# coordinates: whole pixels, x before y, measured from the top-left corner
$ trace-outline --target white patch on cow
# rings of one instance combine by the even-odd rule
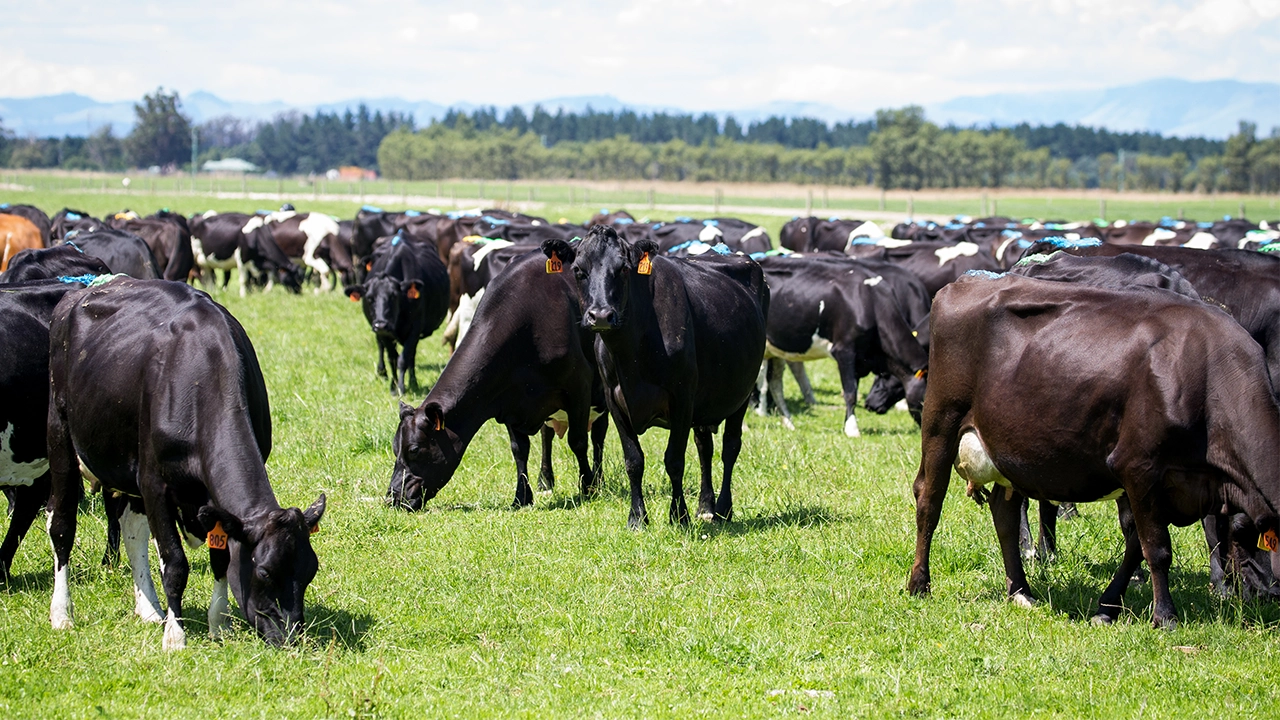
[[[759,236],[763,235],[765,232],[764,228],[760,226],[757,226],[743,235],[739,242],[741,243]]]
[[[1127,221],[1123,220],[1116,220],[1112,226],[1116,228],[1123,228],[1127,226]]]
[[[135,605],[135,614],[145,622],[162,623],[163,616],[151,575],[149,563],[149,529],[145,515],[136,513],[130,508],[126,506],[121,517],[121,538],[129,562],[134,585]]]
[[[857,227],[849,233],[848,240],[851,243],[855,238],[864,237],[875,239],[885,238],[886,236],[883,230],[875,223],[870,221],[867,221]]]
[[[490,253],[496,250],[512,246],[514,243],[510,241],[497,239],[489,241],[483,245],[473,253],[473,269],[478,270],[485,257]]]
[[[766,340],[766,357],[774,357],[781,358],[789,362],[804,362],[831,357],[830,351],[832,345],[830,341],[815,334],[812,339],[811,346],[805,351],[801,353],[795,353],[784,351],[774,346]]]
[[[901,247],[912,244],[913,240],[884,237],[876,241],[876,246],[892,249]]]
[[[265,216],[265,223],[280,223],[293,218],[299,214],[295,211],[274,211]]]
[[[884,277],[878,275],[870,278],[864,279],[863,284],[874,287],[881,283]]]
[[[705,225],[698,235],[698,239],[703,242],[710,244],[714,244],[717,239],[723,237],[723,232],[717,227],[709,225]]]
[[[1077,233],[1066,233],[1064,237],[1070,241],[1079,241],[1082,237]]]
[[[172,610],[170,610],[164,620],[165,627],[162,646],[165,651],[173,651],[185,649],[185,632],[177,618]]]
[[[1213,249],[1218,243],[1217,237],[1207,232],[1201,231],[1193,235],[1190,239],[1183,247],[1199,249]]]
[[[995,254],[995,257],[997,261],[1003,262],[1003,255],[1008,246],[1018,240],[1023,239],[1020,233],[1006,238],[998,247]]]
[[[50,617],[51,627],[56,630],[67,629],[73,627],[73,606],[69,591],[69,565],[57,566],[56,549],[54,554],[55,560],[54,585],[50,608]],[[47,516],[47,529],[51,527],[52,519],[51,511]]]
[[[846,419],[843,430],[846,436],[852,438],[860,437],[860,432],[856,418],[855,413],[850,413]]]
[[[976,244],[965,241],[952,246],[939,248],[935,250],[935,254],[939,259],[940,267],[945,264],[962,256],[975,256],[980,249]]]
[[[1040,230],[1044,228],[1044,226],[1040,221],[1035,221],[1028,226],[1028,229],[1033,230]]]
[[[228,582],[226,577],[219,580],[215,580],[207,615],[209,631],[210,640],[218,640],[228,624],[229,601],[228,596]]]
[[[825,300],[820,300],[819,307],[819,317],[820,319],[825,310]]]
[[[242,228],[242,233],[248,235],[265,224],[262,216],[255,215],[247,221],[245,225]]]
[[[218,215],[218,211],[214,210],[209,210],[204,213],[200,216],[204,219],[208,219],[214,217]]]
[[[909,411],[909,407],[905,399],[901,399],[894,405],[894,409],[901,411]]]
[[[310,213],[299,222],[299,230],[307,236],[302,259],[303,264],[314,269],[321,277],[321,286],[317,292],[322,293],[330,291],[334,286],[331,280],[331,269],[325,261],[315,256],[315,252],[327,237],[336,238],[340,231],[337,221],[322,213]],[[273,213],[272,218],[280,213]],[[290,213],[291,217],[297,213]]]
[[[1259,229],[1266,231],[1271,229],[1267,220],[1262,220],[1259,224]]]
[[[454,316],[457,322],[457,337],[455,346],[461,343],[467,333],[475,315],[476,309],[485,292],[485,288],[480,288],[474,296],[464,295],[460,300],[458,309]]]
[[[1185,221],[1178,221],[1174,224],[1174,228],[1180,230],[1186,228],[1187,224]]]
[[[1154,246],[1161,241],[1173,239],[1176,235],[1175,231],[1164,228],[1156,228],[1143,240],[1142,245],[1147,246]]]
[[[1068,223],[1058,226],[1063,230],[1077,230],[1085,227],[1086,223],[1079,221]]]
[[[26,462],[19,462],[14,459],[14,454],[11,448],[11,439],[15,429],[14,424],[7,424],[5,430],[0,433],[0,486],[31,486],[34,480],[46,473],[49,467],[48,458],[41,458]]]
[[[1010,481],[997,469],[975,430],[969,429],[961,436],[954,466],[958,474],[970,484],[981,487],[994,483],[1007,488],[1012,487]]]

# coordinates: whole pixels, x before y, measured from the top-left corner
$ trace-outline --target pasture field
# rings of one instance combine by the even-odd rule
[[[1005,603],[1003,573],[988,512],[965,497],[959,479],[953,485],[934,544],[932,598],[911,598],[903,591],[915,544],[911,484],[919,458],[919,433],[906,412],[858,413],[864,437],[845,439],[837,372],[829,360],[809,366],[820,406],[803,410],[794,384],[787,384],[798,430],[749,414],[734,490],[736,519],[726,524],[667,525],[662,430],[643,436],[651,527],[639,533],[626,530],[627,488],[615,432],[608,437],[603,488],[595,498],[578,498],[569,449],[556,442],[557,488],[530,508],[513,512],[514,470],[504,429],[490,422],[474,440],[453,481],[419,515],[390,510],[382,502],[390,474],[397,405],[374,372],[374,342],[359,308],[342,297],[276,293],[239,298],[233,290],[214,294],[243,323],[259,354],[271,399],[275,443],[267,468],[281,503],[304,506],[324,490],[330,503],[315,544],[322,568],[308,593],[306,636],[296,647],[271,649],[243,625],[218,644],[206,639],[205,613],[212,584],[206,556],[195,550],[186,601],[188,648],[164,654],[160,627],[133,618],[128,568],[100,566],[106,528],[98,496],[84,501],[71,570],[76,627],[63,633],[50,630],[51,551],[41,522],[18,551],[11,581],[0,589],[0,717],[608,717],[1265,716],[1280,699],[1272,671],[1280,659],[1280,607],[1218,598],[1209,590],[1206,551],[1197,527],[1176,530],[1171,586],[1183,623],[1171,633],[1150,627],[1150,586],[1130,588],[1127,611],[1115,627],[1093,627],[1087,620],[1122,551],[1113,505],[1085,505],[1079,518],[1060,524],[1058,562],[1029,566],[1031,585],[1043,602],[1029,611]],[[101,212],[122,206],[118,197],[11,194],[7,200]],[[418,378],[432,383],[448,358],[435,336],[419,345]],[[297,206],[349,216],[355,207],[310,204],[300,197]],[[186,212],[196,209],[176,197],[158,202]]]

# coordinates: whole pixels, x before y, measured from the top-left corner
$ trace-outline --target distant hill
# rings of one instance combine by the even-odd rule
[[[1258,123],[1261,136],[1280,124],[1280,83],[1246,83],[1228,80],[1197,82],[1173,79],[1162,79],[1108,89],[1046,93],[999,94],[980,97],[961,97],[925,107],[930,120],[968,126],[1066,123],[1108,128],[1117,131],[1150,130],[1169,136],[1223,138],[1235,132],[1241,118]],[[22,99],[0,98],[0,123],[20,136],[83,136],[108,123],[119,136],[128,133],[134,122],[133,101],[101,102],[73,92],[57,95]],[[410,101],[398,97],[356,98],[331,103],[297,106],[278,101],[261,103],[227,101],[202,90],[182,96],[184,110],[197,122],[226,114],[252,121],[266,120],[285,112],[343,112],[365,103],[370,109],[411,114],[420,126],[444,116],[450,106],[427,101]],[[773,116],[815,118],[831,123],[866,118],[825,103],[777,101],[755,107],[711,111],[721,119],[731,114],[743,125]],[[529,113],[536,104],[551,112],[583,113],[588,107],[603,113],[628,109],[641,113],[688,113],[681,108],[626,103],[610,94],[557,97],[520,105]],[[462,102],[451,107],[467,113],[481,106]],[[497,105],[503,113],[509,106]]]
[[[1246,83],[1229,80],[1197,82],[1173,79],[1159,79],[1126,86],[1099,90],[1051,93],[1001,94],[978,97],[962,97],[926,107],[928,117],[935,122],[956,124],[961,126],[994,124],[1004,126],[1022,123],[1053,125],[1059,122],[1106,128],[1115,131],[1155,131],[1167,136],[1223,138],[1237,131],[1240,119],[1257,122],[1260,135],[1267,135],[1273,127],[1280,126],[1280,83]]]

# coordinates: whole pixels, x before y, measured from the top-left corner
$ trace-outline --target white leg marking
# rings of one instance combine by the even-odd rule
[[[234,259],[236,264],[239,286],[239,293],[242,298],[246,297],[247,291],[246,265],[243,261],[238,247],[234,254]]]
[[[121,534],[130,566],[134,584],[135,606],[135,614],[145,622],[159,623],[164,621],[150,571],[148,543],[149,537],[149,529],[145,515],[133,512],[127,505],[121,517]]]
[[[767,373],[769,358],[764,358],[757,377],[758,401],[755,411],[758,416],[766,416],[768,409],[768,392]]]
[[[228,582],[225,577],[215,581],[208,611],[208,618],[209,636],[211,640],[218,640],[227,626],[229,604],[228,597]]]
[[[1018,593],[1009,598],[1010,602],[1019,607],[1027,609],[1034,608],[1035,606],[1035,601],[1028,596],[1022,593]]]
[[[180,650],[185,649],[185,632],[172,611],[169,612],[164,620],[165,628],[163,638],[163,649],[166,651]]]
[[[56,630],[67,629],[73,627],[73,607],[69,591],[69,565],[58,567],[55,551],[54,586],[50,609],[50,620],[52,628]],[[52,513],[47,513],[47,528],[51,527]]]
[[[844,425],[844,432],[847,437],[855,438],[860,436],[860,433],[856,419],[855,414],[850,413],[847,418]]]

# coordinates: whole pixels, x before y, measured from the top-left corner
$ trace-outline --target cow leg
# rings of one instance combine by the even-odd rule
[[[527,463],[530,450],[530,438],[511,426],[507,426],[511,450],[516,464],[517,474],[515,497],[512,507],[516,509],[527,506],[532,505],[534,501],[533,494],[528,479]]]
[[[1031,543],[1029,521],[1029,499],[1022,495],[1019,511],[1018,542],[1019,548],[1025,559],[1032,559],[1035,554]]]
[[[135,604],[135,614],[145,622],[160,623],[165,619],[160,607],[150,570],[148,544],[150,537],[147,516],[142,512],[142,508],[134,508],[134,501],[126,500],[122,503],[120,521],[123,542],[130,566],[134,586]]]
[[[700,486],[697,513],[700,520],[711,521],[715,518],[714,512],[715,496],[712,481],[713,437],[713,428],[707,427],[698,427],[693,430],[696,449],[698,454],[700,470]]]
[[[841,347],[832,349],[832,356],[836,361],[841,376],[842,392],[845,401],[846,411],[846,417],[844,425],[844,432],[847,437],[855,438],[860,436],[860,432],[855,415],[858,393],[858,377],[856,373],[856,356],[852,350]]]
[[[161,565],[162,584],[166,595],[168,611],[164,621],[165,627],[162,646],[165,651],[185,649],[185,634],[182,615],[182,599],[189,576],[189,566],[175,520],[171,515],[165,497],[148,491],[159,478],[153,475],[150,482],[139,478],[144,493],[150,494],[145,503],[148,512],[147,518],[150,529],[155,538]]]
[[[721,490],[716,505],[716,518],[721,521],[727,522],[732,520],[733,514],[732,479],[734,468],[741,449],[742,423],[747,407],[745,403],[742,407],[726,419],[725,423],[722,450],[723,476]]]
[[[48,533],[54,553],[54,586],[50,608],[50,621],[53,629],[69,629],[73,623],[73,606],[69,590],[69,558],[75,539],[78,504],[83,494],[83,482],[80,474],[79,463],[62,410],[58,405],[55,386],[49,409],[47,433],[51,480],[51,489],[48,505]]]
[[[667,446],[664,456],[664,463],[671,487],[671,502],[669,512],[669,521],[673,524],[688,525],[690,519],[683,491],[683,476],[685,468],[687,446],[690,428],[682,423],[674,425],[671,429]]]
[[[1037,559],[1042,562],[1051,563],[1056,560],[1056,526],[1058,515],[1058,506],[1046,501],[1039,501],[1039,533],[1036,552]]]
[[[108,489],[102,488],[102,495],[107,524],[106,543],[102,564],[107,567],[113,567],[119,563],[122,531],[120,519],[125,505],[128,501],[124,496],[117,495]]]
[[[387,373],[386,366],[384,362],[384,356],[388,355],[384,338],[375,334],[375,340],[378,354],[376,370],[377,376],[383,378],[387,377]],[[394,349],[386,361],[389,361],[395,358]]]
[[[1226,581],[1224,557],[1229,553],[1225,541],[1229,536],[1229,529],[1228,522],[1225,516],[1217,515],[1209,515],[1202,519],[1202,526],[1209,551],[1210,573],[1210,586],[1221,597],[1226,597],[1230,595],[1230,590]]]
[[[770,367],[770,359],[763,360],[757,377],[756,392],[756,406],[755,410],[757,415],[763,417],[768,415],[768,375]]]
[[[544,424],[540,430],[541,446],[541,465],[539,479],[539,492],[549,492],[553,490],[555,484],[554,469],[552,463],[552,452],[555,433],[554,429]],[[585,432],[583,442],[583,454],[585,457]],[[571,431],[569,439],[572,448],[573,440]]]
[[[241,298],[247,297],[248,277],[248,269],[249,265],[244,262],[238,249],[234,256],[236,261],[239,292]],[[229,278],[230,273],[226,270],[226,277]],[[224,280],[224,289],[226,284]]]
[[[768,391],[782,418],[783,425],[789,430],[795,430],[785,398],[783,384],[784,364],[782,359],[769,359],[768,386]]]
[[[227,572],[230,560],[228,550],[209,549],[210,567],[214,576],[214,585],[207,615],[210,640],[218,640],[229,624],[229,608]]]
[[[937,527],[950,481],[951,471],[958,449],[958,432],[963,412],[944,414],[940,411],[926,414],[922,428],[922,454],[917,476],[913,483],[913,494],[915,499],[917,532],[915,558],[907,586],[908,592],[915,595],[925,595],[931,591],[929,564],[932,536]]]
[[[405,391],[405,375],[407,371],[409,382],[409,388],[416,393],[420,388],[416,376],[416,352],[418,339],[411,337],[408,342],[403,345],[399,360],[399,368],[401,395]]]
[[[623,420],[618,412],[611,404],[611,413],[617,426],[630,488],[631,505],[628,520],[628,528],[635,530],[643,528],[648,522],[647,511],[644,500],[642,484],[644,469],[644,455],[637,436]]]
[[[1025,520],[1026,499],[1021,493],[997,486],[990,492],[989,503],[1000,546],[1006,578],[1009,601],[1023,607],[1031,607],[1035,602],[1025,575],[1019,542],[1021,525]]]
[[[1112,579],[1100,598],[1098,607],[1092,619],[1095,624],[1111,624],[1119,617],[1124,595],[1134,573],[1138,568],[1143,558],[1141,545],[1136,529],[1131,508],[1127,498],[1122,496],[1116,500],[1119,521],[1125,542],[1125,549],[1123,557]]]
[[[807,376],[807,373],[803,362],[788,362],[787,364],[791,371],[800,388],[803,400],[808,406],[815,406],[817,402],[812,386]]]
[[[46,472],[29,486],[19,486],[12,488],[10,521],[3,542],[0,546],[0,581],[6,580],[18,547],[49,495],[50,487],[50,476]]]
[[[591,426],[592,460],[592,469],[589,486],[584,479],[583,495],[593,494],[603,477],[603,454],[605,441],[609,424],[609,414],[605,413],[595,419]]]
[[[1172,549],[1168,526],[1159,521],[1148,507],[1135,508],[1133,515],[1142,551],[1150,572],[1153,599],[1152,622],[1155,627],[1165,629],[1173,629],[1177,623],[1176,609],[1169,591],[1168,580],[1168,572],[1172,558]]]

